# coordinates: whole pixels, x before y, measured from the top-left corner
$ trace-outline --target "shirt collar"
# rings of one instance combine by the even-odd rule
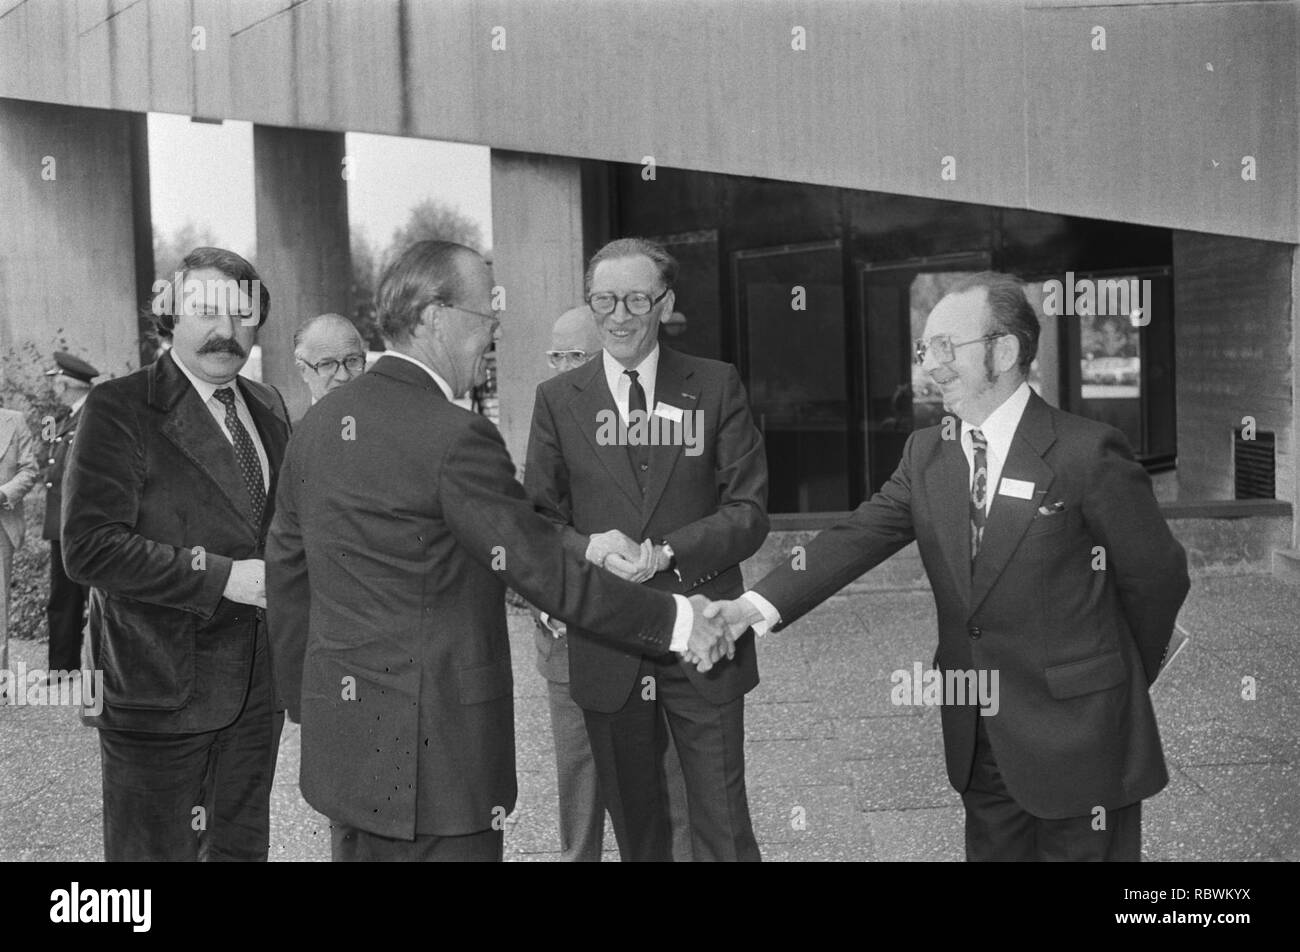
[[[88,393],[80,398],[71,405],[69,415],[76,414],[85,402],[88,394]]]
[[[384,352],[382,356],[392,356],[413,363],[422,369],[434,380],[449,402],[454,402],[455,398],[449,385],[439,374],[426,364],[418,359],[403,353],[390,349]]]
[[[198,378],[186,365],[180,358],[173,348],[170,352],[174,361],[188,379],[205,405],[212,399],[216,391],[224,387],[228,387],[234,390],[237,402],[242,402],[242,395],[234,379],[227,383],[218,385]]]
[[[638,380],[642,385],[643,389],[652,386],[657,377],[657,370],[660,354],[660,348],[658,344],[653,349],[636,367],[630,368],[638,373]],[[612,394],[617,395],[619,384],[627,368],[606,350],[602,349],[602,357],[606,379]]]
[[[1029,400],[1031,389],[1027,382],[1022,381],[1019,387],[977,427],[967,422],[962,423],[962,437],[964,442],[968,433],[976,429],[980,430],[993,450],[1001,459],[1005,459],[1014,436]]]

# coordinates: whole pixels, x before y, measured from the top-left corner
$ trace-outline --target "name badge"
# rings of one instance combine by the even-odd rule
[[[1002,478],[998,494],[1026,500],[1032,499],[1034,491],[1034,483],[1030,481],[1025,481],[1008,478]]]
[[[683,413],[682,409],[659,402],[657,403],[653,414],[677,423],[681,423],[683,418]]]

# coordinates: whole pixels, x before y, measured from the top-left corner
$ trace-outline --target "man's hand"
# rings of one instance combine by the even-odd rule
[[[641,547],[620,530],[613,529],[608,531],[591,535],[585,557],[588,562],[604,567],[606,560],[613,554],[617,553],[629,562],[636,563],[641,557]]]
[[[734,657],[734,642],[725,626],[705,614],[705,609],[709,602],[702,596],[697,595],[690,598],[694,611],[694,622],[687,649],[683,656],[684,661],[695,665],[700,673],[708,672],[723,656],[729,659]]]
[[[230,574],[222,596],[234,602],[266,608],[265,569],[264,561],[260,559],[233,560]]]
[[[641,543],[637,560],[629,560],[617,552],[610,554],[603,564],[606,569],[621,578],[639,584],[654,576],[659,569],[660,558],[658,548],[648,539]]]
[[[706,618],[719,620],[727,627],[729,639],[738,639],[747,629],[763,620],[761,613],[746,600],[742,599],[716,601],[710,602],[703,612]]]

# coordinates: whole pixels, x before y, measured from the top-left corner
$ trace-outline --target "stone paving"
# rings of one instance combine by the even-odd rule
[[[933,657],[936,612],[926,589],[866,590],[855,587],[759,645],[761,684],[747,699],[747,782],[757,835],[765,860],[962,860],[962,814],[959,798],[946,781],[937,711],[891,705],[889,674]],[[1144,852],[1149,860],[1298,860],[1300,852],[1300,589],[1265,575],[1198,576],[1179,621],[1192,640],[1153,691],[1172,782],[1144,806]],[[102,858],[98,749],[94,731],[80,726],[74,708],[0,707],[0,860],[98,860]],[[557,860],[554,768],[544,683],[535,670],[529,615],[512,611],[520,803],[508,821],[505,846],[507,860]],[[328,824],[305,804],[297,790],[298,728],[286,723],[272,804],[272,860],[329,860]],[[11,640],[11,662],[44,667],[44,643]],[[1255,678],[1255,700],[1242,698],[1245,677]],[[611,831],[607,830],[606,859],[617,860]]]

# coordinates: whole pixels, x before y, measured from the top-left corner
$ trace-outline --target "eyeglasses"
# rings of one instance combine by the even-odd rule
[[[932,337],[928,340],[917,339],[913,340],[914,356],[914,362],[919,365],[923,363],[928,351],[933,353],[935,360],[939,363],[944,364],[952,362],[955,357],[955,348],[978,342],[983,342],[996,339],[1008,335],[1004,332],[960,342],[953,342],[949,335],[939,335]]]
[[[592,354],[583,350],[569,350],[567,351],[547,351],[546,355],[551,369],[557,369],[564,365],[574,365],[584,363]]]
[[[314,364],[302,358],[298,358],[307,366],[317,373],[332,378],[337,372],[340,366],[345,367],[352,376],[361,373],[366,368],[366,359],[365,355],[353,354],[346,357],[341,361],[332,358],[328,358]]]
[[[636,316],[644,316],[669,293],[670,288],[653,298],[649,294],[642,292],[632,292],[622,297],[608,292],[599,292],[587,296],[587,303],[597,316],[603,317],[612,315],[621,301],[629,315]]]

